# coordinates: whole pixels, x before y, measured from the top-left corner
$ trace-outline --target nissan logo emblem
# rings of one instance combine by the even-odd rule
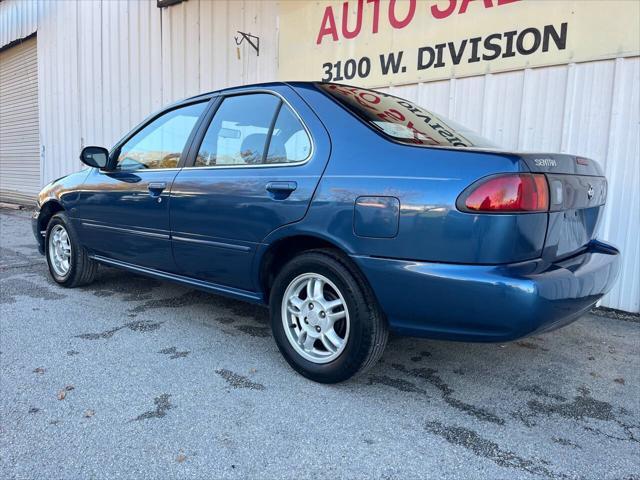
[[[593,198],[594,194],[594,190],[592,185],[590,184],[588,184],[587,196],[590,201]]]

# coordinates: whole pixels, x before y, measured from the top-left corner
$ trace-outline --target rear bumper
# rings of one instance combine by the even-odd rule
[[[357,256],[352,257],[367,277],[388,319],[391,330],[405,335],[454,340],[482,342],[502,342],[561,327],[576,319],[595,304],[613,285],[619,273],[620,253],[614,247],[594,240],[582,254],[551,264],[540,259],[514,264],[492,266],[431,263],[385,259]]]

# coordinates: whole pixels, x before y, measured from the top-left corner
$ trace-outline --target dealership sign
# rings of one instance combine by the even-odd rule
[[[281,79],[350,82],[372,87],[392,84],[404,84],[543,66],[635,55],[640,54],[640,2],[633,0],[443,0],[350,0],[346,1],[286,1],[281,3],[279,46],[279,74]]]

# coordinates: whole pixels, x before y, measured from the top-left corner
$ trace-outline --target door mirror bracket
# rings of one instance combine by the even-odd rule
[[[80,156],[80,160],[85,164],[91,167],[102,169],[107,168],[109,161],[109,153],[107,149],[103,147],[95,146],[87,146],[82,149]]]

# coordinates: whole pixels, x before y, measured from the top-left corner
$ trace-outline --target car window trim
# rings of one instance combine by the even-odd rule
[[[203,119],[189,151],[187,160],[182,168],[191,170],[200,169],[233,169],[256,168],[275,168],[303,166],[311,160],[315,153],[315,143],[310,130],[299,113],[283,95],[276,91],[268,89],[260,88],[233,92],[223,93],[216,97],[214,102],[210,105],[209,110]],[[277,97],[281,100],[277,113],[279,114],[283,104],[289,108],[303,127],[310,143],[310,151],[306,158],[300,161],[284,163],[251,165],[235,165],[195,166],[195,161],[207,131],[213,118],[224,100],[231,97],[245,95],[257,94],[258,93],[264,93],[273,95]]]
[[[267,138],[266,140],[262,157],[262,164],[266,164],[266,163],[275,125],[279,116],[283,103],[281,98],[274,112],[267,134]],[[294,163],[293,161],[289,163]]]
[[[213,118],[224,98],[222,95],[217,95],[212,98],[203,118],[198,127],[194,136],[191,140],[183,168],[202,168],[194,166],[198,152]]]
[[[117,169],[115,165],[113,169],[106,170],[101,168],[99,172],[106,173],[123,172],[132,173],[162,171],[164,172],[174,170],[176,171],[181,170],[184,166],[189,149],[195,135],[202,123],[212,103],[218,97],[214,95],[210,97],[200,97],[172,105],[148,117],[140,123],[116,144],[112,149],[109,155],[109,164],[116,161],[122,147],[130,140],[142,130],[162,116],[178,109],[198,104],[205,104],[205,108],[198,118],[187,139],[184,146],[177,166],[173,167],[150,169],[145,168],[133,169]]]

